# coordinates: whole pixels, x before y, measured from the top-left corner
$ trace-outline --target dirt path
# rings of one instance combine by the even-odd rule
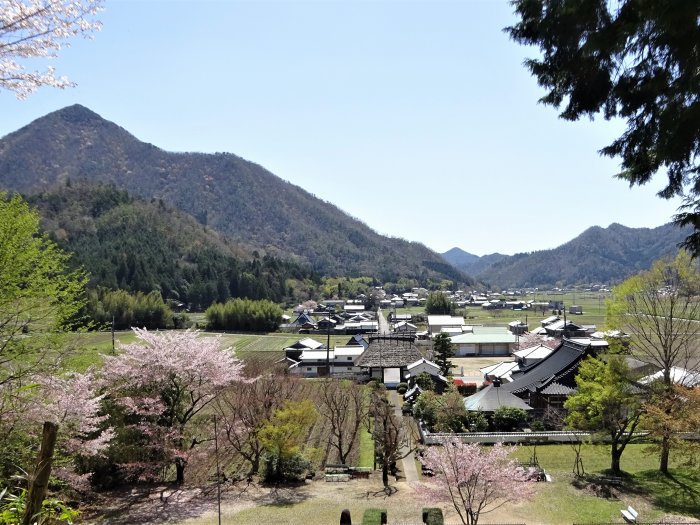
[[[333,516],[339,516],[342,508],[353,508],[353,521],[361,522],[361,512],[363,508],[378,507],[387,509],[390,523],[420,523],[422,506],[431,506],[422,500],[421,482],[409,483],[403,480],[391,484],[391,494],[384,493],[379,472],[368,480],[355,480],[345,483],[328,483],[322,480],[308,481],[297,486],[273,487],[264,487],[244,482],[226,484],[222,491],[222,516],[226,516],[222,523],[262,524],[270,521],[255,521],[235,517],[239,513],[253,508],[282,509],[273,522],[296,524],[299,517],[295,509],[317,505],[318,512],[311,511],[311,515],[319,515],[317,522],[306,518],[304,525],[326,525],[320,516],[330,508]],[[105,525],[212,524],[217,524],[217,497],[215,487],[199,488],[178,488],[164,485],[103,494],[95,505],[95,513],[84,515],[82,523]],[[513,509],[504,507],[493,513],[489,513],[484,521],[494,523],[513,523]],[[446,522],[459,523],[459,519],[452,508],[442,505]]]

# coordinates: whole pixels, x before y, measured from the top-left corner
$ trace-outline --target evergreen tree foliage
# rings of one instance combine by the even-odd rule
[[[44,227],[61,247],[74,253],[75,264],[81,265],[90,272],[89,287],[94,288],[120,289],[132,294],[158,292],[164,300],[182,304],[196,311],[204,310],[214,302],[224,302],[233,297],[292,302],[298,298],[290,296],[298,289],[304,294],[310,282],[312,289],[318,286],[318,277],[295,262],[281,260],[269,255],[254,257],[246,248],[232,243],[196,223],[192,217],[167,207],[159,200],[148,202],[130,196],[128,192],[109,185],[98,185],[81,182],[59,187],[30,197],[30,201],[41,213]]]
[[[142,292],[131,294],[123,290],[117,290],[113,291],[101,288],[88,291],[87,316],[100,327],[110,327],[114,321],[114,328],[120,330],[128,329],[134,327],[154,329],[174,328],[174,318],[173,313],[163,300],[159,291],[153,291],[146,294]]]
[[[206,310],[207,328],[213,330],[235,330],[259,332],[275,331],[278,327],[282,316],[282,309],[273,302],[266,300],[234,299],[223,304],[215,303]]]
[[[495,410],[491,421],[493,426],[496,431],[512,432],[522,427],[527,421],[527,413],[525,410],[517,408],[501,406]]]
[[[450,300],[446,294],[440,291],[430,292],[427,298],[425,310],[428,315],[453,315],[455,311],[455,305]]]
[[[539,46],[542,58],[526,60],[526,66],[548,93],[539,101],[563,110],[559,116],[572,121],[601,114],[605,119],[620,118],[626,120],[627,127],[624,133],[601,151],[604,155],[621,159],[622,170],[617,176],[634,185],[646,184],[661,170],[666,171],[668,182],[658,195],[664,198],[684,196],[684,204],[675,219],[676,224],[692,226],[693,231],[684,242],[685,247],[696,255],[700,255],[700,122],[698,115],[700,88],[698,81],[700,28],[698,24],[699,8],[696,1],[659,0],[642,2],[636,0],[571,2],[558,0],[514,0],[514,5],[519,21],[507,30],[513,39],[522,44]]]
[[[449,334],[442,332],[434,336],[433,343],[434,362],[440,367],[441,374],[446,377],[451,376],[452,363],[451,363],[450,358],[454,356],[454,346],[451,342]]]

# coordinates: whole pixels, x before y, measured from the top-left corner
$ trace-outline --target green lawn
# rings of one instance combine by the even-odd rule
[[[620,488],[613,488],[614,498],[596,497],[596,485],[588,482],[576,483],[573,473],[574,451],[569,445],[542,445],[537,447],[536,452],[540,464],[553,478],[553,483],[539,484],[536,497],[528,504],[518,510],[524,522],[555,524],[620,521],[620,509],[632,505],[640,514],[640,521],[652,521],[664,514],[681,514],[700,518],[700,472],[677,468],[672,471],[673,477],[666,477],[659,474],[657,457],[647,453],[648,446],[641,444],[628,445],[622,457],[621,467],[629,477]],[[582,451],[584,468],[588,475],[602,473],[610,467],[609,447],[604,445],[585,445]],[[533,447],[524,446],[519,448],[517,455],[520,460],[527,460],[533,455]]]

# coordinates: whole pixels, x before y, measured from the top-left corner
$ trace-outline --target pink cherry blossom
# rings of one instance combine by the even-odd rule
[[[494,510],[507,502],[514,502],[528,497],[534,491],[534,484],[529,482],[530,474],[509,457],[514,447],[506,447],[499,443],[493,446],[485,446],[473,443],[469,444],[459,441],[455,442],[445,439],[440,446],[427,447],[421,462],[435,474],[433,479],[420,488],[427,500],[434,503],[449,502],[455,509],[465,525],[477,525],[480,514]]]
[[[25,66],[30,59],[49,59],[56,58],[61,48],[70,45],[69,38],[79,35],[88,36],[101,28],[100,22],[95,19],[95,15],[101,10],[102,0],[0,0],[0,87],[14,92],[18,99],[24,99],[39,87],[44,85],[62,88],[74,85],[66,78],[56,76],[54,68],[49,66],[45,71],[26,71]]]
[[[211,439],[212,431],[200,416],[198,425],[193,424],[193,420],[217,397],[224,387],[243,380],[243,365],[235,359],[231,350],[222,348],[220,337],[204,337],[195,331],[150,332],[145,329],[133,329],[139,342],[120,345],[121,355],[106,357],[102,372],[102,385],[107,395],[121,407],[129,417],[131,428],[139,433],[145,443],[159,452],[158,456],[175,462],[178,483],[184,480],[184,469],[193,448],[197,445]]]

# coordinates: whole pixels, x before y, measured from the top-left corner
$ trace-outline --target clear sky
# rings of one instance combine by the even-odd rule
[[[51,64],[79,86],[63,91],[45,87],[23,102],[8,92],[0,92],[0,137],[54,110],[79,102],[141,139],[169,151],[230,152],[254,162],[362,220],[380,233],[420,242],[441,253],[455,246],[477,255],[553,249],[594,225],[606,227],[615,221],[630,227],[655,227],[670,221],[679,203],[655,197],[666,176],[660,173],[650,186],[633,188],[613,177],[620,165],[596,153],[624,129],[621,122],[564,122],[554,109],[536,103],[543,93],[521,63],[537,52],[510,41],[502,29],[514,22],[511,5],[505,0],[417,1],[252,0],[188,1],[107,0],[100,18],[104,28],[91,40],[77,39]]]

